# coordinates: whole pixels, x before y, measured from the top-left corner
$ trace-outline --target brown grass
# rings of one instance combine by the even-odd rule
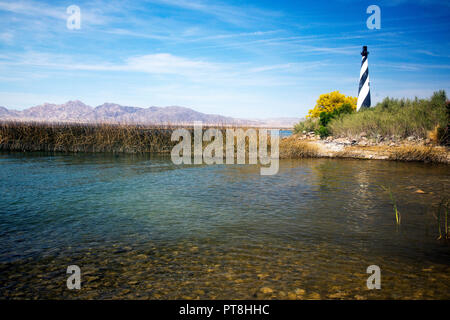
[[[408,161],[416,161],[432,163],[441,163],[446,162],[447,158],[447,153],[442,150],[435,147],[429,146],[402,146],[400,147],[392,148],[391,152],[390,150],[389,160]]]
[[[173,130],[182,127],[190,131],[193,145],[193,126],[155,125],[146,126],[118,124],[97,124],[63,123],[56,124],[21,122],[0,122],[0,150],[11,151],[76,152],[99,152],[122,153],[169,153],[179,141],[170,141]],[[242,129],[245,133],[246,129],[256,129],[257,137],[260,130],[256,128],[216,125],[203,125],[203,132],[209,128],[216,128],[222,131],[224,142],[224,151],[226,147],[226,129]],[[249,150],[249,139],[245,138],[245,150]],[[269,151],[271,139],[267,139]],[[235,136],[235,154],[237,148]],[[203,148],[208,144],[204,143]]]
[[[148,126],[101,124],[54,124],[11,122],[0,122],[0,150],[9,151],[79,152],[139,153],[169,153],[178,141],[171,142],[171,135],[176,126]],[[417,161],[437,163],[449,163],[448,150],[444,147],[438,147],[414,145],[407,145],[399,147],[378,146],[366,147],[347,147],[341,152],[332,152],[329,156],[337,158],[367,158],[367,154],[371,154],[392,160],[407,161]],[[280,158],[314,158],[324,156],[322,150],[312,141],[298,140],[298,136],[295,135],[280,141]],[[225,127],[217,127],[222,130],[225,144]],[[248,139],[246,139],[246,148],[248,157]],[[193,127],[184,127],[189,130],[193,130]],[[213,126],[204,126],[204,130]],[[270,151],[270,139],[268,139],[269,147]],[[208,144],[204,143],[203,148]]]
[[[291,159],[300,158],[310,158],[319,157],[319,150],[317,146],[311,143],[304,141],[299,140],[294,136],[289,138],[281,140],[280,143],[280,158],[293,158]]]
[[[83,124],[55,124],[12,122],[0,123],[0,150],[17,151],[40,151],[53,152],[57,151],[68,152],[109,152],[132,153],[155,152],[170,152],[170,147],[176,143],[170,141],[172,129],[168,126],[159,126],[149,127],[129,125],[121,125],[103,124],[95,125],[91,124],[87,125]]]

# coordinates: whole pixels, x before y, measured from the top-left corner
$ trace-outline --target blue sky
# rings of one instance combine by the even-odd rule
[[[178,105],[189,107],[202,112],[249,118],[304,116],[321,93],[337,90],[348,95],[357,96],[361,45],[368,45],[372,100],[377,102],[386,97],[428,97],[434,90],[444,89],[450,94],[450,1],[416,1],[356,1],[350,0],[328,1],[212,1],[192,0],[104,1],[6,1],[0,0],[0,105],[10,108],[21,109],[46,102],[59,103],[77,99],[94,106],[109,102],[142,107]],[[368,30],[366,8],[373,3],[381,8],[381,30]],[[68,30],[66,7],[77,4],[81,10],[81,30]]]

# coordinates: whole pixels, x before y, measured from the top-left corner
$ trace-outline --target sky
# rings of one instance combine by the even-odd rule
[[[429,97],[435,90],[445,89],[450,96],[450,1],[427,0],[415,1],[392,0],[374,1],[339,0],[335,1],[267,1],[140,0],[126,1],[77,0],[63,1],[0,1],[0,106],[19,110],[44,103],[63,103],[70,100],[79,100],[94,107],[107,102],[139,107],[179,105],[202,112],[242,118],[304,117],[321,94],[337,90],[347,95],[357,96],[362,46],[368,45],[372,103],[380,102],[384,97]],[[365,12],[371,4],[380,7],[381,29],[368,29],[366,22],[371,15]],[[69,29],[67,8],[73,4],[80,8],[80,29]]]

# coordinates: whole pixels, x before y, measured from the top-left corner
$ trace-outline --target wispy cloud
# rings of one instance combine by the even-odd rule
[[[137,105],[160,104],[179,104],[202,108],[206,112],[215,107],[215,112],[238,116],[242,112],[254,113],[259,112],[301,115],[309,109],[319,94],[334,90],[357,95],[361,45],[369,45],[371,78],[374,96],[384,96],[388,90],[426,87],[427,92],[432,89],[450,89],[448,78],[450,42],[446,38],[450,27],[448,11],[442,9],[445,3],[437,1],[406,2],[402,0],[382,1],[382,30],[368,30],[365,24],[367,17],[365,5],[352,0],[333,2],[302,2],[198,0],[78,0],[74,2],[43,0],[0,0],[0,81],[3,92],[9,92],[7,102],[13,105],[27,99],[50,100],[55,91],[63,97],[94,101],[105,99]],[[65,22],[68,16],[66,9],[71,3],[81,7],[82,23],[81,30],[67,30]],[[6,104],[5,96],[0,95],[0,104]],[[21,98],[22,91],[30,93]],[[427,10],[421,5],[429,3]]]
[[[389,7],[394,7],[403,5],[408,4],[412,4],[426,6],[435,5],[448,7],[450,4],[447,0],[413,0],[415,1],[407,0],[379,0],[377,4],[380,6]],[[350,3],[359,2],[358,0],[339,0],[342,2],[346,3]]]
[[[118,71],[123,72],[145,73],[157,75],[175,75],[195,79],[206,78],[208,82],[211,78],[222,79],[230,79],[240,77],[249,76],[253,74],[272,71],[284,71],[291,74],[298,74],[298,72],[320,68],[328,64],[328,62],[319,60],[314,62],[307,62],[303,63],[293,62],[281,64],[252,66],[254,63],[247,62],[233,63],[215,62],[199,59],[195,59],[177,56],[169,53],[163,53],[149,54],[129,57],[118,63],[99,62],[92,58],[90,62],[86,61],[87,57],[80,59],[75,59],[71,56],[55,54],[48,54],[36,52],[29,52],[16,58],[4,56],[0,56],[0,66],[6,67],[11,66],[19,66],[42,67],[51,68],[57,70],[78,70],[91,71],[114,72]],[[253,81],[258,82],[256,78],[248,81]],[[272,84],[277,84],[274,80]]]
[[[218,2],[211,2],[195,0],[149,0],[146,2],[156,3],[185,9],[199,12],[216,17],[221,20],[236,25],[247,25],[251,23],[263,19],[282,17],[283,13],[279,11],[256,8],[251,6],[234,6]]]
[[[6,44],[11,44],[13,41],[14,35],[10,32],[2,32],[4,33],[0,33],[0,42],[2,42]]]
[[[125,29],[113,28],[103,31],[106,33],[113,34],[121,36],[134,37],[147,39],[166,40],[176,40],[177,38],[167,35],[161,35],[149,33],[137,32]]]
[[[435,69],[446,70],[450,69],[450,65],[442,64],[427,64],[407,63],[376,63],[372,65],[375,67],[381,67],[387,69],[395,69],[403,71],[409,71],[413,72],[423,70],[431,70]]]
[[[439,53],[440,54],[427,50],[416,50],[417,53],[423,54],[427,56],[436,57],[441,57],[450,58],[450,55]]]
[[[13,13],[22,15],[31,16],[49,17],[57,19],[66,19],[67,17],[65,10],[58,9],[53,6],[49,6],[44,3],[41,3],[29,1],[22,1],[8,2],[0,1],[0,10],[4,11],[8,11]]]
[[[66,10],[69,5],[64,6],[60,4],[56,5],[52,4],[52,6],[41,1],[34,1],[30,0],[26,1],[20,1],[9,2],[0,1],[0,11],[6,11],[14,14],[18,17],[21,16],[30,18],[33,17],[41,20],[49,18],[55,20],[66,20],[68,17]],[[82,6],[82,18],[83,24],[92,25],[97,25],[106,24],[110,19],[109,17],[103,14],[103,6],[93,7],[90,5]]]
[[[79,59],[75,59],[71,56],[64,55],[30,52],[26,54],[21,55],[19,59],[6,59],[0,60],[0,64],[5,66],[12,65],[19,66],[21,65],[53,68],[61,70],[76,70],[99,71],[115,71],[134,72],[156,74],[169,74],[189,76],[199,75],[216,71],[223,68],[221,64],[207,62],[195,59],[189,59],[172,55],[168,53],[161,53],[130,57],[126,59],[123,63],[101,63],[93,61],[89,63],[85,62],[80,62]]]

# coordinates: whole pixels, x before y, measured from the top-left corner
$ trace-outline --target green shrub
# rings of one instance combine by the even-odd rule
[[[447,113],[446,101],[447,99],[445,91],[439,91],[434,93],[432,97],[428,99],[398,99],[386,98],[374,107],[369,109],[364,109],[358,112],[334,118],[328,123],[327,127],[334,136],[344,136],[351,137],[356,136],[364,132],[369,137],[375,138],[379,135],[386,137],[391,136],[402,138],[413,136],[420,138],[427,138],[430,131],[439,128],[447,128],[449,120]]]
[[[341,117],[342,115],[347,114],[353,113],[353,109],[352,105],[348,103],[344,103],[342,106],[336,109],[331,112],[327,112],[325,111],[320,113],[319,120],[320,127],[315,131],[316,133],[320,135],[321,138],[327,137],[330,133],[330,132],[327,126],[331,121],[333,119]]]
[[[321,125],[317,131],[316,129],[316,134],[317,134],[322,138],[329,136],[330,133],[327,127],[322,125]]]
[[[301,122],[300,122],[294,126],[294,133],[302,133],[303,131],[310,132],[314,132],[319,129],[320,126],[318,118],[307,118],[307,119]]]
[[[353,106],[349,103],[344,103],[342,106],[330,112],[324,111],[320,113],[319,118],[314,118],[310,117],[294,126],[294,133],[300,133],[304,131],[309,132],[314,132],[319,135],[323,138],[329,135],[329,131],[327,127],[328,124],[331,120],[344,114],[353,113]]]

